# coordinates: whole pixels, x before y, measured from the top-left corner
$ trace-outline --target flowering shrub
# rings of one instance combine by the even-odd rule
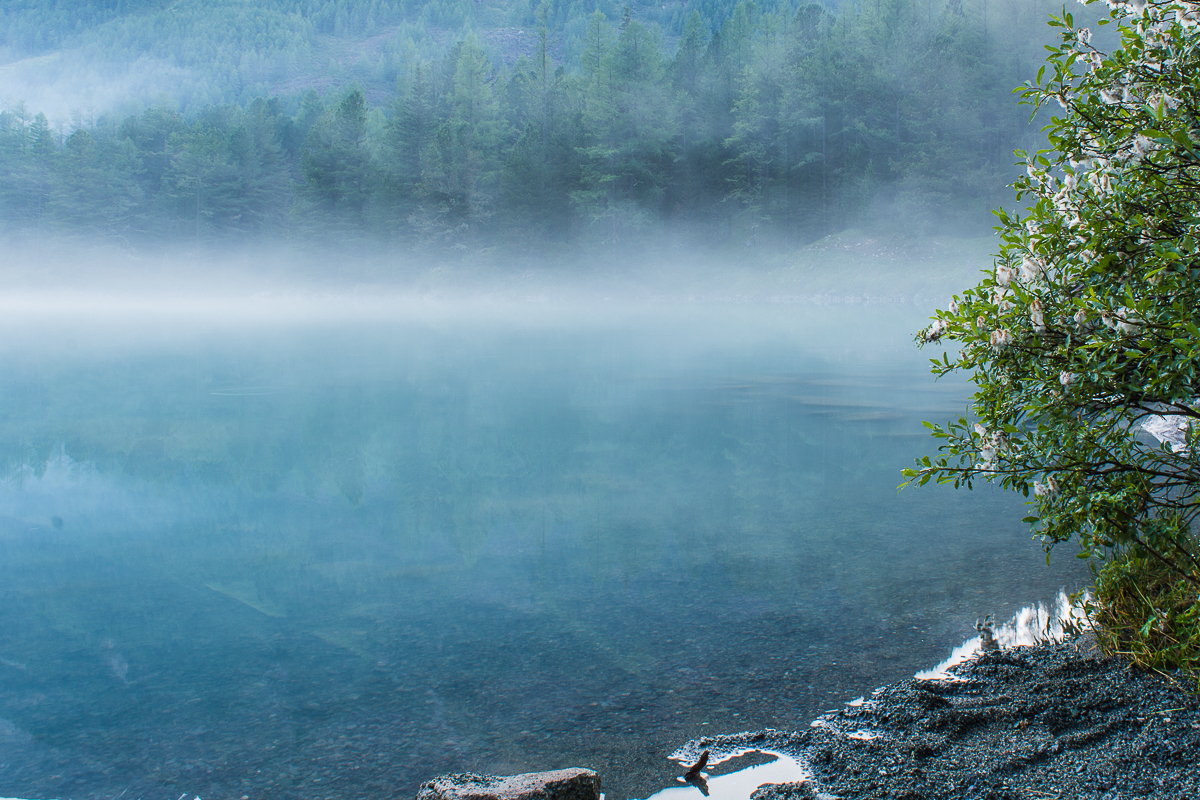
[[[1109,0],[1110,20],[1120,26],[1120,47],[1108,55],[1093,48],[1089,29],[1075,28],[1070,13],[1052,19],[1062,38],[1034,80],[1018,90],[1025,104],[1062,107],[1048,127],[1050,149],[1026,155],[1027,171],[1013,186],[1027,213],[999,211],[1001,245],[993,267],[980,284],[958,296],[917,337],[921,344],[951,341],[959,348],[933,361],[935,374],[969,371],[976,386],[968,419],[928,427],[942,443],[937,459],[923,458],[906,475],[909,483],[993,481],[1032,497],[1030,522],[1046,546],[1075,539],[1096,571],[1098,598],[1132,598],[1115,618],[1109,608],[1107,642],[1114,648],[1153,631],[1156,654],[1200,640],[1171,626],[1194,618],[1200,580],[1200,545],[1195,526],[1200,507],[1200,467],[1194,422],[1200,415],[1200,77],[1200,4],[1175,0]],[[1151,568],[1176,599],[1170,611],[1118,582]],[[1200,666],[1200,649],[1166,660],[1142,659],[1151,665]]]

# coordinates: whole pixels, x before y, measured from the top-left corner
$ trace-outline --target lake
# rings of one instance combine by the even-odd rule
[[[361,297],[337,300],[261,298],[225,303],[38,301],[4,316],[0,373],[0,794],[40,798],[347,798],[413,795],[419,782],[442,772],[500,773],[584,766],[600,771],[609,800],[649,797],[680,771],[666,756],[692,737],[764,728],[803,729],[820,712],[941,661],[986,613],[1003,620],[1021,606],[1082,586],[1087,574],[1065,547],[1048,563],[1021,520],[1023,498],[993,490],[898,489],[900,470],[936,448],[920,423],[962,414],[970,391],[964,380],[934,382],[910,337],[930,311],[912,304],[819,306],[795,304],[439,301]]]

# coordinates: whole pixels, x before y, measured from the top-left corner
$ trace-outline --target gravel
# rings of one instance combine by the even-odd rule
[[[717,755],[753,747],[793,753],[808,762],[812,780],[761,787],[752,800],[807,800],[811,798],[1021,798],[1200,798],[1200,699],[1169,677],[1137,670],[1121,660],[1103,657],[1085,637],[1066,642],[987,652],[950,670],[957,680],[909,680],[876,690],[870,698],[824,715],[807,731],[791,733],[770,730],[695,740],[683,751],[709,749]]]

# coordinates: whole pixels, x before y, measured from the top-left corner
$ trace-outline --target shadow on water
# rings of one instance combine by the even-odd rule
[[[1069,552],[1047,565],[1022,524],[1020,499],[987,490],[957,493],[933,488],[896,493],[900,469],[931,448],[919,420],[959,414],[969,393],[962,383],[932,383],[908,338],[920,314],[881,309],[870,318],[833,309],[697,309],[549,322],[456,319],[113,334],[61,325],[15,331],[0,346],[0,681],[0,787],[24,797],[346,797],[413,794],[419,781],[443,772],[509,773],[577,766],[597,768],[610,798],[646,797],[678,776],[667,755],[688,739],[739,730],[803,728],[823,710],[942,659],[987,612],[1002,617],[1085,577]],[[709,770],[710,798],[734,780]],[[792,769],[782,756],[754,770]]]

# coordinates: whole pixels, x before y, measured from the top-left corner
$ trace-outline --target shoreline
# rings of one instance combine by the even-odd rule
[[[765,785],[753,793],[753,800],[808,800],[812,798],[984,798],[995,800],[1038,798],[1179,798],[1200,796],[1200,698],[1163,676],[1142,672],[1120,659],[1103,657],[1088,637],[1076,637],[1065,642],[1015,647],[981,654],[949,669],[950,680],[909,679],[877,689],[871,696],[820,716],[806,732],[758,731],[693,740],[678,753],[682,758],[706,748],[716,753],[760,747],[792,753],[804,760],[813,777],[806,782]]]

